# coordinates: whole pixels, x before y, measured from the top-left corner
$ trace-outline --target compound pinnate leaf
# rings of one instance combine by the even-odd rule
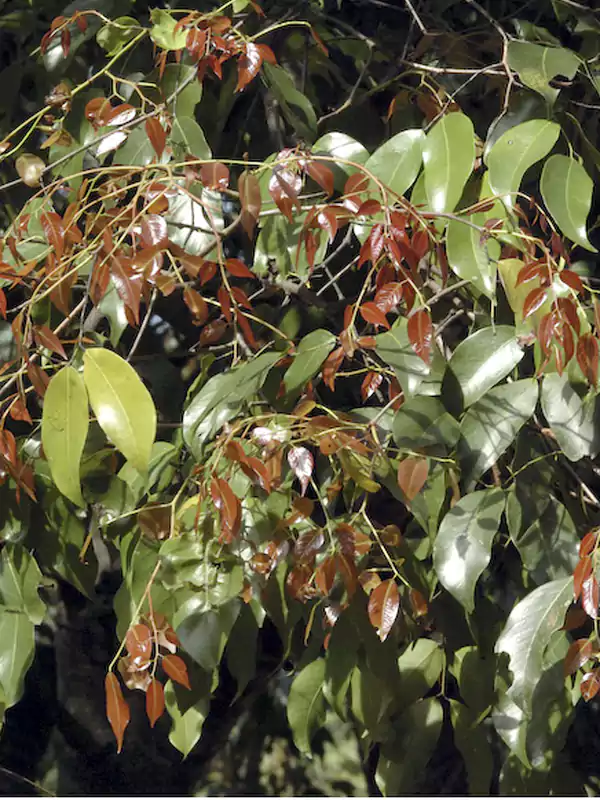
[[[53,480],[60,491],[73,502],[80,506],[84,505],[80,484],[80,463],[89,427],[88,398],[83,378],[74,368],[66,366],[55,374],[50,381],[45,395],[42,418],[42,442]]]
[[[156,431],[156,410],[150,394],[133,368],[117,354],[102,348],[95,348],[86,351],[84,357],[84,379],[91,405],[100,426],[109,439],[123,454],[128,461],[141,473],[147,472]]]
[[[513,209],[517,200],[516,194],[519,190],[525,172],[534,164],[546,156],[556,143],[560,132],[560,127],[557,123],[536,118],[520,124],[506,131],[495,143],[489,152],[487,158],[490,186],[494,194],[500,195],[509,209]]]
[[[572,157],[557,154],[550,157],[544,165],[540,182],[540,187],[545,204],[562,233],[575,243],[592,252],[597,252],[596,248],[589,241],[586,230],[586,221],[591,208],[593,189],[593,182],[583,166]]]
[[[475,159],[475,144],[473,124],[469,118],[461,113],[449,113],[436,123],[427,135],[423,151],[424,173],[425,187],[430,208],[437,213],[452,212],[458,203],[468,179],[472,172]]]
[[[477,581],[490,561],[492,542],[499,528],[500,520],[505,504],[505,496],[503,490],[494,488],[470,493],[461,498],[446,515],[442,521],[433,549],[433,562],[436,573],[443,586],[471,613],[474,609],[474,592]]]
[[[325,659],[317,659],[309,664],[297,674],[290,688],[287,709],[287,717],[293,735],[294,741],[299,750],[304,753],[310,752],[311,739],[318,727],[322,725],[325,719],[325,707],[323,691],[325,675]]]
[[[567,577],[544,584],[533,591],[513,608],[503,631],[495,645],[495,652],[507,652],[510,660],[509,665],[512,676],[512,684],[507,693],[511,701],[526,714],[531,712],[534,690],[542,675],[544,653],[553,633],[563,625],[565,613],[572,599],[573,593],[573,577]]]

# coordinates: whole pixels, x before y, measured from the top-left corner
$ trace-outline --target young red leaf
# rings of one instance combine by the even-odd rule
[[[225,261],[225,267],[232,276],[240,278],[248,278],[252,279],[256,277],[244,263],[244,262],[237,258],[230,258]]]
[[[555,304],[562,316],[566,317],[568,323],[573,329],[577,335],[580,333],[580,320],[577,311],[577,306],[571,297],[562,297],[556,299]]]
[[[423,308],[419,308],[408,319],[407,333],[412,347],[415,353],[423,360],[425,364],[429,365],[431,353],[433,331],[431,318],[429,312]]]
[[[40,326],[35,326],[33,332],[34,340],[39,347],[44,347],[60,356],[64,359],[67,359],[67,355],[62,344],[54,332],[47,326],[42,325]]]
[[[156,118],[152,117],[145,121],[145,129],[151,144],[158,158],[160,159],[164,151],[166,143],[166,133],[159,121]]]
[[[299,481],[301,486],[301,493],[303,497],[306,492],[314,467],[314,459],[310,451],[304,447],[293,447],[288,453],[288,462],[294,474]]]
[[[204,56],[208,34],[207,30],[194,28],[189,30],[186,40],[186,48],[193,60],[197,61]]]
[[[258,44],[256,46],[260,53],[264,61],[274,66],[277,66],[277,61],[272,49],[268,45],[264,44]],[[264,13],[260,9],[260,13],[264,16]]]
[[[327,233],[330,243],[333,242],[338,230],[338,217],[334,208],[328,206],[319,211],[316,216],[316,222],[320,228]]]
[[[360,314],[366,322],[389,329],[390,325],[384,314],[374,302],[366,302],[360,308]]]
[[[320,563],[315,572],[315,583],[320,593],[324,596],[328,596],[332,590],[336,575],[336,559],[332,556],[328,556]]]
[[[336,375],[345,357],[345,353],[344,348],[340,346],[331,352],[323,364],[322,371],[323,381],[331,391],[335,391],[335,381]]]
[[[263,61],[263,55],[261,49],[255,43],[247,42],[245,54],[241,55],[238,59],[237,65],[238,69],[238,80],[235,91],[237,92],[241,91],[255,78],[259,71]]]
[[[190,690],[191,688],[186,664],[180,656],[168,654],[170,655],[164,655],[161,662],[163,669],[167,676],[177,683]]]
[[[279,209],[290,222],[293,222],[292,212],[294,207],[300,208],[300,204],[298,199],[298,195],[302,187],[302,179],[300,175],[290,169],[280,166],[276,166],[273,170],[268,186],[271,197]]]
[[[223,315],[228,323],[232,321],[231,303],[231,299],[225,287],[221,286],[217,291],[217,299],[222,309]]]
[[[64,250],[65,233],[63,219],[55,212],[41,213],[40,219],[45,236],[57,259],[61,260]]]
[[[423,487],[427,479],[429,471],[429,466],[427,458],[419,457],[409,456],[399,463],[397,477],[397,482],[409,501],[413,500]]]
[[[594,669],[583,676],[580,687],[581,696],[586,702],[590,700],[597,694],[600,687],[600,669]]]
[[[142,243],[145,248],[158,247],[164,247],[168,246],[168,239],[167,224],[165,218],[156,214],[148,214],[142,219],[141,226],[141,239]]]
[[[385,314],[387,314],[398,306],[402,298],[403,292],[403,288],[402,284],[395,282],[384,284],[376,294],[374,301],[375,305]]]
[[[241,218],[241,223],[249,239],[251,239],[259,217],[262,202],[259,182],[255,175],[246,171],[241,174],[238,183],[238,188],[242,213]]]
[[[317,528],[301,535],[296,541],[294,547],[294,554],[298,562],[308,562],[313,563],[316,555],[323,547],[325,543],[325,539],[321,529]]]
[[[330,168],[321,162],[314,160],[306,161],[305,169],[307,173],[318,185],[322,187],[325,192],[328,196],[332,196],[334,189],[334,178],[333,173]]]
[[[71,40],[71,36],[70,32],[68,28],[64,28],[61,32],[61,45],[63,53],[63,57],[67,58],[70,48]]]
[[[227,324],[224,319],[219,319],[207,324],[202,331],[199,338],[199,343],[201,347],[217,343],[223,338],[227,330]]]
[[[598,374],[599,350],[597,338],[589,332],[579,338],[576,351],[577,357],[577,361],[585,377],[592,387],[597,386]]]
[[[381,373],[373,372],[368,372],[363,381],[361,387],[361,396],[365,402],[370,398],[380,385],[383,379],[383,375]]]
[[[582,607],[592,619],[598,619],[598,607],[600,599],[600,594],[598,582],[593,574],[583,581],[581,595]]]
[[[591,640],[587,639],[579,639],[571,643],[564,661],[564,674],[567,676],[577,672],[580,667],[582,667],[591,656],[593,651],[593,646]]]
[[[341,574],[349,599],[353,596],[358,586],[358,574],[354,560],[343,552],[336,554],[336,561],[339,572]]]
[[[534,313],[542,306],[546,299],[547,293],[547,289],[544,287],[539,287],[530,292],[525,299],[523,306],[523,321]]]
[[[219,510],[222,519],[234,534],[239,527],[241,509],[239,500],[229,485],[224,479],[218,478],[213,478],[211,482],[210,491],[215,507]]]
[[[200,171],[200,177],[203,184],[209,188],[223,191],[227,189],[229,185],[230,175],[229,170],[223,163],[211,163],[203,165]]]
[[[424,616],[428,613],[428,604],[426,599],[421,592],[411,587],[409,594],[409,599],[414,616],[418,618]]]
[[[397,584],[392,578],[383,582],[373,589],[369,597],[368,608],[368,614],[371,623],[376,630],[379,637],[382,642],[387,638],[397,617],[400,604],[400,599]]]
[[[196,317],[195,324],[201,325],[207,320],[209,313],[208,306],[206,302],[199,292],[186,286],[183,295],[184,301],[194,316]]]
[[[575,568],[573,576],[574,580],[574,600],[577,601],[581,593],[584,581],[591,575],[592,569],[592,560],[590,556],[584,556],[578,563]]]
[[[112,671],[106,675],[105,682],[106,706],[106,715],[117,741],[117,753],[120,753],[122,749],[124,733],[126,728],[130,721],[130,712],[129,707],[123,696],[121,687],[117,677]]]
[[[579,549],[579,554],[580,558],[590,555],[593,550],[594,550],[598,536],[598,530],[592,530],[587,533],[580,542]]]
[[[153,677],[146,691],[146,712],[152,728],[164,712],[165,706],[164,689],[162,683]]]
[[[536,278],[540,278],[547,270],[547,268],[544,261],[537,261],[533,263],[528,264],[521,268],[517,276],[515,286],[519,286]]]
[[[346,182],[344,188],[344,195],[350,196],[364,192],[369,188],[369,178],[361,172],[356,172],[349,177]]]
[[[577,294],[584,294],[584,286],[578,274],[566,268],[559,273],[560,280],[573,289]]]

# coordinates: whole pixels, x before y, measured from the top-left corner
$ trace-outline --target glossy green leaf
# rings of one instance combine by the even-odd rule
[[[170,139],[171,144],[174,149],[175,157],[183,160],[186,156],[190,155],[198,159],[211,159],[212,153],[202,129],[194,119],[179,114],[173,121],[173,123]]]
[[[238,414],[244,402],[249,399],[259,391],[265,380],[269,371],[281,357],[281,353],[264,353],[246,364],[231,371],[213,376],[200,390],[183,414],[183,435],[185,443],[196,457],[200,457],[204,443],[215,434],[227,422]]]
[[[544,201],[552,217],[562,233],[578,245],[593,252],[597,252],[596,248],[589,241],[586,230],[586,222],[591,208],[593,189],[593,182],[582,165],[572,157],[557,154],[550,157],[544,165],[541,177],[540,186]]]
[[[510,326],[500,326],[483,328],[475,332],[459,343],[448,364],[448,368],[456,379],[461,391],[465,409],[479,400],[493,387],[508,375],[523,358],[524,353],[517,341],[515,329]]]
[[[486,490],[473,492],[464,496],[451,508],[442,521],[433,548],[433,562],[436,573],[441,583],[463,606],[470,613],[474,608],[474,592],[477,581],[490,561],[493,540],[499,528],[500,520],[505,504],[504,492],[500,489],[495,488]]]
[[[322,136],[313,144],[312,151],[314,155],[322,154],[341,159],[342,163],[327,163],[328,167],[333,170],[335,189],[341,192],[348,177],[359,169],[351,164],[364,165],[369,157],[369,152],[363,145],[351,136],[343,132],[333,131]],[[343,163],[345,161],[353,164]]]
[[[160,96],[171,100],[169,107],[175,117],[194,119],[196,105],[200,102],[202,95],[202,85],[196,78],[197,72],[196,67],[189,64],[177,63],[171,63],[166,65],[164,72],[160,81]]]
[[[489,796],[494,767],[493,758],[490,742],[485,728],[477,723],[477,717],[459,701],[450,699],[450,717],[452,722],[454,743],[462,755],[466,767],[470,796]]]
[[[296,745],[302,753],[309,753],[312,738],[317,729],[325,722],[325,708],[323,692],[323,686],[325,675],[325,660],[320,658],[309,664],[297,674],[290,688],[287,706],[287,718]]]
[[[538,385],[534,377],[517,381],[491,389],[481,400],[469,408],[461,422],[461,438],[458,445],[458,452],[462,467],[465,484],[469,486],[495,463],[512,443],[521,428],[533,414],[538,399]]]
[[[550,427],[565,455],[573,462],[585,457],[595,457],[600,450],[600,407],[595,397],[581,397],[570,382],[566,374],[560,375],[555,373],[545,375],[542,385],[541,398],[542,409]]]
[[[169,741],[186,758],[200,738],[204,722],[209,713],[210,703],[210,695],[201,698],[194,704],[184,710],[180,710],[177,692],[172,681],[168,681],[165,688],[165,703],[166,709],[172,719],[172,726],[169,736]]]
[[[83,378],[74,368],[67,366],[57,372],[50,381],[44,399],[42,419],[42,443],[54,482],[60,491],[73,502],[80,506],[84,505],[80,484],[80,463],[88,431],[89,423],[88,397]]]
[[[482,229],[486,220],[486,214],[472,214],[463,222],[457,219],[449,220],[447,228],[447,253],[449,265],[459,278],[470,281],[478,292],[482,293],[490,298],[494,298],[496,291],[496,262],[500,255],[500,244],[492,238],[482,237],[483,230],[478,230],[467,223],[478,226]]]
[[[548,47],[530,42],[516,41],[510,41],[508,45],[508,63],[511,69],[517,72],[522,83],[545,97],[552,105],[558,96],[560,90],[550,86],[550,82],[558,75],[573,79],[581,63],[580,59],[573,51],[559,47]]]
[[[198,190],[193,186],[186,192],[179,192],[169,200],[169,211],[164,215],[167,225],[169,240],[183,248],[187,252],[193,255],[209,256],[216,242],[215,231],[222,231],[225,225],[223,214],[222,199],[220,193],[204,188]]]
[[[96,38],[98,45],[104,49],[109,57],[118,53],[140,30],[140,24],[135,18],[127,16],[121,16],[109,22],[98,31]]]
[[[256,244],[253,270],[259,277],[264,277],[269,274],[273,264],[280,276],[296,275],[305,281],[310,273],[310,267],[304,247],[300,247],[306,215],[298,215],[291,223],[281,215],[268,217],[261,225]],[[324,259],[328,244],[328,237],[323,234],[320,239],[315,255],[315,264],[319,264]]]
[[[403,196],[415,181],[422,166],[425,135],[421,129],[410,129],[397,134],[380,146],[371,156],[365,164],[365,168],[383,183],[388,188],[397,195]],[[377,186],[372,180],[369,188],[377,195],[381,195]],[[389,202],[394,202],[392,197]]]
[[[457,112],[447,114],[435,124],[426,137],[423,153],[425,187],[430,208],[437,213],[452,212],[458,204],[468,179],[473,171],[475,156],[475,144],[473,124],[469,118],[461,113]]]
[[[394,726],[393,737],[382,745],[376,775],[376,782],[384,796],[391,797],[413,794],[431,757],[441,732],[443,717],[443,710],[437,698],[428,698],[412,705],[399,717]]]
[[[34,625],[25,614],[4,609],[0,607],[0,640],[2,644],[0,651],[0,684],[4,693],[3,703],[8,707],[12,706],[21,698],[23,691],[25,676],[33,661],[35,645],[34,638]]]
[[[145,166],[157,160],[156,154],[145,129],[143,125],[133,129],[128,135],[127,139],[123,145],[117,149],[113,158],[113,163],[119,165],[126,165]],[[158,158],[159,163],[166,163],[169,159],[169,153],[165,150],[159,160]]]
[[[256,666],[258,635],[259,630],[256,619],[249,605],[243,604],[226,645],[225,654],[228,670],[237,682],[236,698],[240,696],[244,691],[248,684],[256,676]]]
[[[110,326],[110,341],[112,346],[116,348],[124,331],[128,328],[128,323],[125,309],[125,305],[117,290],[112,278],[107,289],[99,304],[95,307],[108,319]]]
[[[346,698],[350,685],[353,671],[357,663],[360,641],[356,631],[346,614],[342,614],[334,626],[328,646],[326,657],[325,682],[324,686],[326,698],[336,712],[343,720],[346,716]]]
[[[180,50],[185,47],[186,43],[187,31],[181,27],[176,31],[175,29],[177,22],[167,11],[160,9],[152,9],[150,14],[153,25],[150,31],[150,35],[154,43],[159,47],[165,50]]]
[[[474,718],[480,717],[491,705],[494,699],[494,680],[496,672],[496,658],[492,655],[484,655],[477,646],[465,646],[455,652],[451,670],[458,683],[461,698]]]
[[[220,606],[216,609],[192,614],[184,619],[177,625],[176,630],[178,636],[184,649],[202,669],[210,672],[219,665],[227,641],[240,611],[240,601],[236,598]]]
[[[309,143],[315,141],[317,128],[317,120],[314,108],[309,99],[297,89],[291,76],[284,68],[279,66],[263,63],[262,67],[267,84],[277,100],[284,116],[289,124],[295,129],[297,133]]]
[[[454,447],[460,434],[459,424],[448,412],[439,397],[415,397],[404,403],[394,417],[393,430],[393,437],[396,444],[400,449],[425,451],[442,449],[450,450]]]
[[[512,609],[504,629],[495,646],[495,651],[509,653],[509,667],[512,674],[512,684],[507,694],[512,702],[526,713],[530,713],[532,707],[533,693],[542,673],[544,652],[553,633],[563,625],[565,613],[572,599],[573,593],[573,581],[572,576],[552,581],[536,588]]]
[[[306,335],[300,342],[294,356],[294,360],[286,372],[283,379],[287,392],[291,393],[302,389],[317,373],[325,360],[335,345],[336,337],[331,333],[323,329],[317,329]]]
[[[439,393],[445,362],[435,344],[433,346],[431,362],[428,366],[415,352],[408,337],[408,324],[405,317],[399,317],[390,330],[375,337],[376,351],[382,360],[394,369],[400,384],[406,396],[410,397],[417,394],[435,395]]]
[[[520,124],[506,131],[496,142],[490,150],[487,156],[490,186],[494,194],[501,196],[503,201],[509,209],[513,209],[517,200],[516,194],[519,190],[526,171],[534,164],[546,156],[554,146],[560,133],[560,126],[555,122],[539,119],[535,119]]]
[[[398,669],[400,674],[399,693],[403,706],[407,707],[424,696],[439,679],[444,663],[444,654],[438,643],[432,639],[424,638],[419,638],[404,651],[398,658]]]
[[[0,604],[7,609],[24,613],[35,625],[40,625],[46,615],[46,607],[38,593],[38,588],[43,584],[43,577],[35,558],[26,551],[22,546],[6,543],[0,556]]]
[[[514,534],[511,530],[511,537],[521,556],[524,566],[531,574],[537,584],[572,575],[578,560],[579,535],[570,514],[565,507],[550,494],[546,507],[539,517],[527,520],[530,524],[525,526],[525,530],[519,534]],[[508,504],[518,503],[516,495],[512,492]]]
[[[102,348],[87,349],[84,356],[84,379],[90,403],[99,424],[109,439],[123,454],[128,461],[141,473],[147,472],[149,462],[156,432],[156,411],[152,397],[133,368],[117,354]]]

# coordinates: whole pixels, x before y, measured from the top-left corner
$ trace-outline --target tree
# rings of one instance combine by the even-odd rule
[[[600,688],[598,657],[598,345],[597,256],[592,177],[600,167],[593,113],[600,90],[598,13],[570,0],[529,4],[460,3],[308,2],[291,4],[234,0],[195,12],[110,2],[47,9],[47,28],[36,31],[38,10],[16,6],[0,20],[21,19],[0,122],[3,225],[0,255],[1,424],[0,687],[9,725],[35,654],[36,629],[64,594],[95,604],[101,575],[119,575],[113,602],[117,642],[103,667],[105,709],[122,763],[128,761],[128,736],[166,740],[183,756],[210,755],[227,739],[244,703],[268,697],[284,663],[293,671],[285,712],[297,752],[310,754],[320,730],[336,717],[356,736],[369,791],[391,795],[423,790],[438,758],[458,766],[449,791],[583,793],[595,774],[566,742],[579,710]],[[220,732],[208,745],[205,724]]]

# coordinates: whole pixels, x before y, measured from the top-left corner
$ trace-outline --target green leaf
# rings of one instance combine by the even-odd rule
[[[577,461],[586,456],[594,458],[600,450],[600,410],[596,397],[589,396],[582,399],[570,382],[566,374],[560,375],[554,373],[545,375],[542,384],[541,398],[542,410],[561,448],[569,460]]]
[[[436,573],[441,583],[462,605],[470,614],[474,609],[474,592],[477,581],[490,561],[492,542],[499,528],[500,520],[505,504],[505,497],[502,489],[495,488],[471,493],[461,498],[446,515],[442,521],[433,549],[433,562]]]
[[[125,310],[125,305],[118,292],[112,276],[108,288],[100,302],[96,307],[104,316],[109,321],[110,327],[110,341],[112,346],[116,348],[120,340],[121,336],[128,326],[128,322]]]
[[[540,186],[543,199],[553,219],[563,234],[580,246],[592,252],[598,251],[589,241],[586,230],[586,221],[591,208],[593,189],[593,182],[582,165],[572,157],[555,154],[545,162],[541,177]]]
[[[384,796],[390,797],[413,794],[431,757],[440,735],[443,719],[443,710],[437,698],[428,698],[411,706],[400,716],[395,725],[394,736],[381,746],[381,754],[377,768],[376,779],[377,784]]]
[[[150,394],[133,368],[117,354],[102,348],[87,349],[84,355],[84,379],[91,406],[99,424],[109,439],[123,454],[128,461],[141,473],[147,472],[149,462],[156,432],[156,411]]]
[[[312,736],[325,721],[325,707],[323,693],[323,688],[326,667],[324,659],[316,659],[301,670],[296,676],[290,687],[287,708],[287,718],[296,745],[302,753],[309,753]]]
[[[244,603],[241,608],[240,613],[234,625],[225,650],[228,670],[235,679],[237,683],[236,697],[241,696],[248,684],[256,676],[256,666],[258,631],[257,621],[249,605]]]
[[[317,329],[306,335],[299,343],[293,362],[287,370],[283,379],[288,394],[292,393],[301,389],[314,377],[333,348],[336,341],[335,335],[323,329]]]
[[[177,22],[167,11],[160,9],[152,9],[150,14],[153,25],[150,31],[150,35],[154,43],[159,47],[165,50],[181,50],[186,46],[187,31],[180,27],[177,32],[175,29]]]
[[[269,216],[261,225],[255,248],[253,268],[254,273],[262,278],[268,274],[274,264],[277,273],[284,277],[293,274],[306,281],[310,274],[311,270],[304,247],[300,247],[306,215],[297,215],[292,223],[280,214],[273,216]],[[315,255],[315,265],[323,261],[328,245],[328,237],[322,234]]]
[[[488,238],[482,241],[482,232],[457,219],[453,219],[448,221],[447,232],[447,253],[449,265],[459,278],[470,281],[477,291],[492,299],[496,296],[496,262],[500,255],[500,245],[494,238]],[[486,215],[482,213],[468,216],[464,220],[482,228],[486,220]]]
[[[496,669],[496,657],[482,655],[480,647],[475,646],[465,646],[455,652],[451,671],[458,683],[461,696],[473,717],[478,718],[490,707],[494,699],[494,681]]]
[[[125,165],[146,166],[157,160],[155,151],[148,137],[145,127],[142,125],[133,129],[128,135],[127,139],[123,145],[116,150],[113,159],[113,163],[119,165]],[[159,163],[165,163],[171,158],[166,149],[159,160],[158,158]]]
[[[558,75],[573,79],[581,63],[580,58],[570,50],[559,47],[548,47],[530,42],[510,41],[508,45],[508,63],[511,69],[517,72],[522,83],[545,97],[549,104],[553,104],[558,96],[560,90],[549,86],[550,82]]]
[[[526,520],[530,523],[521,534],[511,531],[511,537],[521,556],[524,566],[531,574],[537,584],[572,575],[578,560],[579,537],[571,516],[565,507],[550,494],[547,506],[538,518]],[[519,502],[515,493],[511,493],[509,503],[513,504]]]
[[[99,30],[96,36],[96,40],[99,46],[106,51],[107,56],[114,56],[142,29],[139,23],[134,17],[122,16],[110,21]]]
[[[470,710],[458,701],[450,699],[450,716],[452,721],[454,742],[463,757],[467,773],[469,788],[469,794],[475,796],[489,796],[494,767],[492,752],[486,729],[477,724],[477,719]]]
[[[48,461],[53,480],[60,491],[74,503],[80,506],[84,505],[80,484],[80,464],[89,426],[88,398],[83,378],[74,368],[67,366],[57,372],[50,381],[44,399],[42,418],[42,443],[45,455]]]
[[[325,686],[327,700],[342,719],[346,719],[346,698],[350,685],[353,670],[357,663],[360,640],[354,627],[346,614],[342,614],[334,626],[328,646],[326,655]]]
[[[410,129],[397,134],[388,140],[373,153],[366,163],[365,168],[382,182],[385,186],[398,195],[403,196],[415,181],[422,165],[425,134],[421,129]],[[379,190],[374,182],[370,181],[369,188],[379,196]]]
[[[273,93],[279,104],[282,112],[287,121],[302,138],[311,143],[315,140],[317,132],[317,120],[314,108],[308,98],[295,87],[292,77],[285,69],[279,66],[263,63],[262,68],[267,85]]]
[[[405,317],[399,317],[390,330],[375,337],[377,354],[381,357],[384,362],[393,368],[404,392],[407,397],[419,394],[435,395],[439,393],[445,362],[434,343],[431,362],[428,366],[415,352],[408,337],[408,324]]]
[[[458,452],[462,468],[462,473],[465,484],[469,486],[495,463],[512,443],[521,428],[534,412],[538,396],[538,385],[535,378],[528,378],[497,387],[491,390],[467,411],[461,422],[462,437],[458,444]]]
[[[506,695],[526,714],[531,713],[534,690],[542,674],[544,653],[553,633],[563,625],[565,613],[573,598],[573,580],[570,576],[544,584],[533,591],[513,608],[502,633],[496,643],[495,652],[507,652],[510,660],[509,665],[512,676],[512,684]]]
[[[34,625],[25,614],[0,608],[0,640],[2,644],[0,651],[0,684],[4,692],[3,702],[9,707],[14,705],[22,696],[25,676],[33,661],[35,647],[34,634]]]
[[[459,343],[448,364],[448,368],[456,379],[462,393],[463,406],[467,408],[479,400],[493,387],[508,375],[523,358],[524,353],[517,341],[515,329],[510,326],[500,326],[483,328],[475,332]]]
[[[444,654],[438,643],[431,639],[425,638],[419,638],[398,657],[398,667],[400,675],[399,695],[404,706],[408,706],[424,696],[439,679],[444,663]]]
[[[227,422],[238,414],[244,402],[257,393],[263,385],[269,371],[281,357],[281,353],[264,353],[246,364],[229,372],[214,376],[201,388],[184,413],[183,418],[183,437],[186,444],[198,459],[201,455],[203,444],[210,438]]]
[[[240,600],[235,598],[215,609],[189,615],[177,625],[176,631],[186,652],[205,670],[210,672],[219,665],[227,641],[240,611]]]
[[[365,164],[370,156],[367,150],[360,142],[345,133],[335,131],[326,134],[318,139],[311,148],[314,155],[324,154],[339,159],[361,165]],[[334,172],[334,184],[337,191],[342,191],[348,177],[357,172],[357,168],[349,164],[335,162],[326,164]]]
[[[546,156],[554,146],[560,133],[560,127],[557,123],[547,120],[535,119],[520,124],[506,131],[496,142],[488,153],[486,162],[489,169],[489,182],[493,193],[500,196],[509,209],[514,209],[516,196],[526,171],[534,164]]]
[[[208,159],[212,158],[212,153],[201,127],[193,118],[185,117],[180,113],[174,119],[169,140],[174,149],[175,158],[184,159],[187,155],[191,155],[198,159]]]
[[[450,450],[455,446],[460,434],[460,429],[456,420],[448,413],[441,400],[437,397],[415,397],[404,403],[394,417],[393,430],[393,437],[396,444],[401,450],[417,450],[427,452],[431,450]]]
[[[196,67],[188,64],[167,64],[160,82],[160,90],[161,98],[168,99],[174,96],[169,105],[169,109],[175,117],[174,128],[177,123],[177,118],[195,120],[195,109],[202,97],[202,84],[196,79],[197,71]],[[185,88],[181,88],[185,83]]]
[[[222,231],[225,225],[223,214],[222,199],[220,193],[203,188],[194,197],[195,190],[193,186],[188,192],[179,192],[169,200],[169,211],[164,215],[167,225],[169,240],[183,248],[187,252],[193,255],[209,256],[216,241],[215,232]]]
[[[19,545],[5,544],[0,557],[0,603],[7,609],[24,613],[36,625],[40,625],[46,615],[46,607],[38,593],[38,588],[43,582],[43,577],[35,558]]]
[[[195,704],[184,710],[180,709],[177,692],[172,681],[168,680],[165,689],[165,707],[172,719],[172,726],[169,736],[169,741],[186,758],[200,738],[204,722],[209,713],[210,703],[210,694],[200,698]]]
[[[423,153],[425,187],[430,208],[437,213],[452,212],[458,204],[467,181],[472,172],[475,159],[475,144],[473,124],[469,118],[463,114],[458,112],[447,114],[435,124],[426,137]]]

